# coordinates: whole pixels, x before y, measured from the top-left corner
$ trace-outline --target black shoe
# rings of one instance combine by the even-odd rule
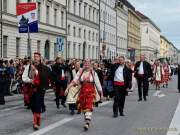
[[[68,107],[64,104],[60,104],[65,108]]]
[[[144,101],[147,101],[147,99],[148,98],[144,97]]]
[[[26,109],[30,109],[30,108],[29,104]]]
[[[1,102],[0,105],[5,105],[5,102]]]
[[[33,128],[35,131],[39,130],[39,126],[38,125],[34,125]]]
[[[121,111],[120,116],[125,116],[123,112],[122,113]]]
[[[58,104],[57,107],[58,110],[60,108]]]
[[[137,100],[139,101],[138,102],[142,101],[142,98],[141,98]]]
[[[116,118],[118,117],[118,114],[114,114],[113,117]]]

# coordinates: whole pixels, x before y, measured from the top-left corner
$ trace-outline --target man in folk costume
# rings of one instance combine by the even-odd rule
[[[178,64],[178,91],[180,94],[180,64]]]
[[[160,90],[160,84],[163,83],[163,78],[164,72],[163,67],[160,62],[160,59],[159,61],[158,59],[153,72],[154,82],[156,86],[156,90]]]
[[[168,85],[168,81],[170,80],[171,70],[171,69],[167,62],[165,62],[163,66],[164,73],[163,80],[163,84],[164,82],[163,87],[165,87],[166,86],[167,89]],[[165,85],[165,86],[164,86],[164,85]]]
[[[80,88],[80,87],[81,86],[77,85],[70,88],[72,89],[70,90],[67,96],[66,103],[69,104],[69,110],[71,111],[71,115],[74,115],[75,113],[76,108],[77,110],[76,102],[78,94],[77,94]],[[80,69],[80,61],[76,61],[74,67],[75,68],[71,70],[72,77],[72,81],[74,79]]]
[[[65,103],[66,99],[66,96],[64,96],[64,92],[67,86],[66,73],[68,69],[68,67],[63,63],[63,59],[59,57],[57,57],[56,60],[56,62],[54,66],[52,66],[52,70],[54,75],[55,75],[57,80],[59,80],[56,83],[55,93],[56,97],[56,105],[59,110],[60,104],[59,102],[61,98],[61,105],[65,107],[66,107]]]
[[[125,98],[128,92],[127,89],[130,88],[131,88],[132,74],[131,68],[130,70],[125,64],[125,59],[122,55],[120,58],[119,56],[119,62],[113,65],[112,66],[112,75],[114,90],[114,99],[113,110],[114,116],[112,117],[118,117],[118,110],[120,114],[120,116],[124,116],[124,110]]]
[[[52,79],[51,73],[49,68],[41,63],[41,54],[37,52],[38,53],[34,53],[34,62],[31,66],[27,66],[25,69],[23,74],[24,74],[22,78],[25,83],[31,83],[32,85],[31,89],[32,89],[33,92],[31,97],[30,100],[30,107],[33,113],[33,126],[34,130],[38,130],[40,126],[41,122],[41,113],[46,111],[44,101],[45,91],[49,86],[49,78]]]
[[[77,104],[78,110],[79,110],[84,113],[85,122],[84,129],[86,132],[89,128],[91,119],[94,105],[95,102],[100,100],[98,93],[98,90],[103,96],[102,92],[102,88],[97,74],[92,68],[91,66],[91,62],[88,58],[84,63],[83,67],[84,68],[79,71],[74,79],[67,88],[65,92],[65,94],[67,94],[71,87],[76,85],[81,84],[81,87],[78,96],[77,100]]]
[[[138,102],[141,101],[142,101],[142,91],[143,93],[144,102],[145,101],[148,99],[146,98],[148,94],[149,84],[149,80],[147,80],[153,76],[152,71],[151,65],[146,61],[145,60],[145,55],[141,55],[140,57],[140,61],[139,61],[135,64],[134,73],[135,73],[134,76],[137,80],[138,88],[138,95],[139,97]],[[141,88],[143,87],[143,89]],[[142,85],[143,83],[143,86]]]
[[[33,92],[31,88],[32,88],[31,79],[29,79],[33,77],[31,76],[30,75],[30,71],[31,73],[30,69],[32,68],[29,68],[31,65],[30,59],[25,58],[24,61],[24,69],[25,69],[27,70],[28,68],[28,71],[24,71],[22,75],[22,79],[24,83],[23,86],[24,103],[24,106],[27,106],[27,109],[30,109],[30,99],[32,95],[32,91]]]

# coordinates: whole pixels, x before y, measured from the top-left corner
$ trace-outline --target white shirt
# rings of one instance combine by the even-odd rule
[[[123,82],[124,82],[124,78],[123,73],[124,66],[119,66],[117,70],[116,69],[115,74],[114,81]]]
[[[144,62],[141,62],[139,68],[138,74],[144,74],[143,63]]]

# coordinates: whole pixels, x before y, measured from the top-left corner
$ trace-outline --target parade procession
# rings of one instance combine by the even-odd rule
[[[82,135],[80,134],[96,135],[180,135],[180,129],[180,53],[178,43],[178,39],[169,35],[174,34],[178,37],[180,34],[174,30],[180,27],[174,21],[177,17],[170,16],[172,25],[177,27],[171,30],[164,21],[168,22],[167,16],[171,13],[164,8],[171,7],[172,12],[177,9],[180,2],[176,2],[172,0],[172,6],[168,5],[168,0],[157,0],[157,5],[152,4],[150,0],[143,1],[131,0],[1,0],[0,4],[1,10],[0,26],[1,30],[0,65],[0,135]],[[158,11],[162,4],[165,4],[162,13]],[[163,18],[161,23],[158,14]]]

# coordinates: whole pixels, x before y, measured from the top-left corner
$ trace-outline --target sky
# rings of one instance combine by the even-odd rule
[[[136,9],[137,10],[141,12],[152,20],[161,30],[162,35],[164,36],[171,42],[179,49],[180,49],[180,0],[128,0]]]

